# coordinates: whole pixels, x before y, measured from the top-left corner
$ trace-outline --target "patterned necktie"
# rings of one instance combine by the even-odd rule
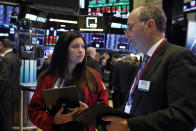
[[[147,63],[149,58],[151,57],[147,55],[146,54],[143,58],[142,62],[140,66],[139,73],[138,73],[135,85],[137,87],[141,74],[144,68]]]
[[[132,88],[129,96],[128,103],[130,105],[132,101],[133,97],[133,95],[136,91],[139,80],[142,72],[144,68],[147,63],[149,58],[151,57],[147,55],[146,54],[143,58],[142,64],[140,66],[139,72],[135,81],[135,83],[133,87],[133,90]]]

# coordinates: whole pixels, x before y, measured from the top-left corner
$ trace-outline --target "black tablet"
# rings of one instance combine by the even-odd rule
[[[68,87],[58,88],[54,88],[46,89],[42,90],[42,93],[44,101],[47,107],[50,114],[54,114],[62,107],[64,107],[65,111],[64,113],[66,113],[66,108],[71,108],[79,106],[79,100],[82,101],[83,101],[83,91],[82,89],[75,86],[66,86]]]
[[[105,122],[105,123],[100,119],[104,116],[118,116],[124,118],[128,118],[133,117],[133,116],[124,112],[118,110],[114,108],[108,106],[102,103],[98,103],[88,108],[79,114],[74,116],[74,118],[73,119],[78,122],[89,125],[95,125],[93,126],[101,124],[103,125],[108,122]]]

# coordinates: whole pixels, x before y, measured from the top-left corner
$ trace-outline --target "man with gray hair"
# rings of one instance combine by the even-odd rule
[[[165,37],[166,21],[166,16],[161,8],[151,5],[144,5],[133,10],[129,15],[127,23],[128,28],[125,33],[133,47],[138,51],[144,53],[144,58],[137,75],[135,79],[124,107],[123,111],[134,116],[126,119],[120,117],[110,116],[106,116],[102,118],[105,121],[110,121],[110,124],[106,126],[107,131],[192,131],[196,125],[196,57],[188,50],[182,47],[169,43]]]
[[[96,48],[92,47],[88,47],[87,50],[87,65],[94,69],[98,72],[99,72],[99,74],[101,75],[101,79],[102,77],[101,68],[99,63],[95,58],[96,52]]]

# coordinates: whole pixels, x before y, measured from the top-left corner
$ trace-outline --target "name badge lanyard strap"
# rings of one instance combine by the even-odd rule
[[[139,70],[136,76],[136,79],[138,79],[139,79],[138,82],[142,77],[150,62],[152,58],[156,53],[161,46],[165,43],[167,39],[165,38],[161,43],[156,49],[146,64],[143,69],[139,78],[137,78],[139,74]],[[133,96],[131,95],[135,94],[137,87],[138,83],[137,80],[135,80],[135,82],[133,88],[132,90],[131,88],[131,92],[130,95]],[[131,103],[133,97],[130,97],[129,96],[128,103],[128,104],[132,104]]]

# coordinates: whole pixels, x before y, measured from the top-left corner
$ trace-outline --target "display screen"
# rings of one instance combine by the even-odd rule
[[[187,34],[186,47],[187,48],[194,54],[196,55],[196,29],[195,31],[196,27],[196,21],[189,21],[188,24]]]
[[[63,33],[69,31],[67,30],[61,29],[57,29],[57,31],[56,42],[57,42],[59,38]]]
[[[44,29],[32,28],[32,44],[39,45],[44,45],[45,31]]]
[[[107,34],[107,36],[106,49],[113,49],[126,50],[130,50],[132,52],[136,52],[134,48],[132,47],[134,46],[131,46],[129,41],[128,40],[126,36],[117,34]]]
[[[84,38],[86,42],[87,47],[93,47],[101,49],[105,48],[105,34],[103,33],[81,33]]]
[[[17,41],[16,40],[15,38],[17,37],[15,36],[16,34],[17,27],[13,25],[5,24],[0,24],[0,41],[5,38],[7,38],[11,40],[13,42]]]
[[[25,45],[24,47],[24,51],[33,51],[34,50],[34,46],[30,45]]]
[[[185,3],[184,4],[183,8],[183,12],[186,12],[196,10],[196,0],[192,0],[192,1]]]
[[[130,9],[130,4],[129,0],[89,0],[88,9],[88,15],[92,15],[103,16],[104,11],[105,12],[115,14],[113,15],[117,17],[128,18],[128,14]]]
[[[48,46],[55,46],[57,42],[57,41],[59,38],[59,36],[63,34],[63,33],[69,31],[67,30],[54,29],[52,26],[51,28],[46,30],[45,41],[45,45]]]
[[[19,7],[15,6],[6,5],[0,4],[0,24],[9,24],[10,22],[10,20],[13,16],[13,14],[19,14]]]
[[[54,49],[54,47],[50,46],[47,47],[46,45],[44,48],[44,58],[48,58],[48,54],[51,53],[53,53]]]
[[[55,46],[56,45],[56,41],[57,31],[52,29],[48,29],[46,30],[45,41],[45,45],[48,46]]]

